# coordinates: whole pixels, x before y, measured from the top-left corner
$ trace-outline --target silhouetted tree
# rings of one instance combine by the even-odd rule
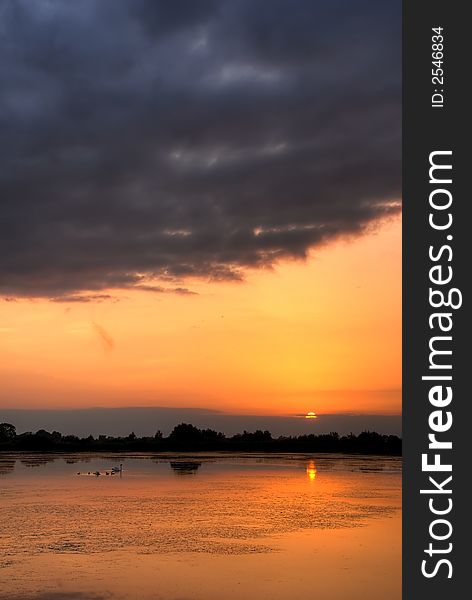
[[[240,441],[263,442],[272,441],[272,436],[270,432],[266,430],[265,431],[259,430],[254,431],[256,432],[247,432],[246,430],[241,434],[237,434],[232,438]]]
[[[201,438],[201,432],[198,428],[193,425],[185,423],[182,423],[174,427],[168,439],[178,441],[176,440],[189,441],[199,441]]]
[[[201,437],[206,440],[209,441],[221,441],[225,439],[225,435],[223,433],[210,429],[204,429],[206,430],[201,430]]]
[[[10,442],[15,439],[16,435],[16,430],[15,426],[9,423],[0,423],[0,442]]]
[[[68,451],[72,452],[83,451],[125,451],[130,448],[134,451],[174,450],[193,451],[209,450],[236,451],[293,452],[315,453],[320,452],[401,455],[402,449],[402,439],[394,435],[382,435],[376,432],[365,431],[356,436],[352,433],[342,437],[336,432],[316,435],[312,434],[296,436],[281,436],[274,439],[269,431],[257,430],[253,432],[245,431],[228,438],[222,433],[209,428],[202,430],[191,424],[183,423],[176,425],[168,437],[164,437],[160,430],[152,437],[139,437],[133,432],[125,437],[116,437],[101,435],[96,439],[91,435],[83,438],[73,435],[64,436],[58,431],[49,432],[41,428],[35,433],[27,432],[17,435],[15,427],[8,423],[1,423],[0,428],[0,442],[2,450],[49,451]]]

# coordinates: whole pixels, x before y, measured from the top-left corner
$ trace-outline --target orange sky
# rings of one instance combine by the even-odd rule
[[[321,413],[352,412],[381,413],[401,413],[401,223],[399,217],[379,226],[360,238],[336,242],[315,251],[308,262],[280,264],[274,271],[250,271],[245,284],[185,282],[197,295],[154,294],[141,291],[112,291],[119,301],[65,304],[26,300],[1,303],[0,320],[1,407],[24,407],[47,408],[99,406],[171,406],[202,407],[244,414],[298,414],[312,410]]]

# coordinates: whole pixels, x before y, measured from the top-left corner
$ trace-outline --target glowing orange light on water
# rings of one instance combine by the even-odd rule
[[[314,481],[316,477],[317,471],[316,466],[314,461],[310,461],[308,465],[307,466],[306,471],[307,475],[310,480],[310,481]]]
[[[316,419],[318,418],[315,412],[308,412],[305,416],[306,419]]]

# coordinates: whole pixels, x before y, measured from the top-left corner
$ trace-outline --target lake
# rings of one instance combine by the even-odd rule
[[[401,458],[328,455],[200,454],[89,454],[57,455],[16,453],[0,455],[0,587],[2,600],[270,600],[401,599]],[[123,472],[109,475],[112,466],[123,464]]]

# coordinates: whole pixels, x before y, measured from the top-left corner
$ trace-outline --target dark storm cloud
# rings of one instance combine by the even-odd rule
[[[186,293],[180,282],[190,275],[214,280],[243,278],[245,267],[268,267],[281,258],[305,257],[308,249],[341,236],[361,233],[368,224],[399,211],[400,175],[400,3],[387,0],[272,0],[180,1],[113,0],[70,2],[63,0],[0,0],[0,293],[6,296],[73,298],[111,288],[173,289]]]

